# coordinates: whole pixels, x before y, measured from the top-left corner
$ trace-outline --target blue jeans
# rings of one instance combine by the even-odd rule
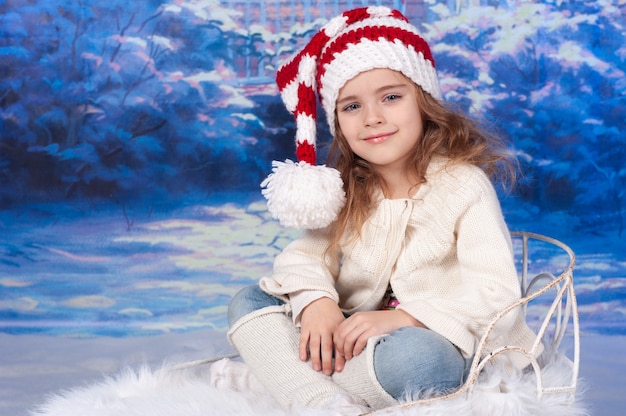
[[[444,337],[433,331],[424,328],[412,327],[403,327],[382,338],[374,349],[374,367],[377,380],[384,390],[397,400],[403,399],[409,394],[420,392],[428,392],[439,395],[456,390],[465,381],[472,359],[465,359],[457,348]],[[233,297],[228,309],[228,318],[230,326],[245,315],[261,308],[285,304],[281,300],[265,293],[257,285],[244,288]]]

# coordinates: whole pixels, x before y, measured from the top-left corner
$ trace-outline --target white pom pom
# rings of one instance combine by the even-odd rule
[[[263,194],[267,200],[268,209],[274,218],[279,220],[282,225],[299,229],[317,229],[326,227],[336,220],[339,212],[345,203],[345,194],[340,174],[336,169],[324,166],[314,166],[304,162],[295,163],[289,159],[284,162],[272,161],[273,171],[261,184]]]

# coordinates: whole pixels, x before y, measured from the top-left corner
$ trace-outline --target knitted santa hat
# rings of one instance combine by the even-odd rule
[[[377,68],[386,68],[400,72],[410,79],[435,98],[440,100],[441,96],[433,59],[428,45],[417,31],[400,12],[381,6],[374,6],[348,11],[332,19],[317,32],[306,46],[279,69],[277,76],[277,84],[286,108],[294,115],[296,122],[296,154],[298,161],[272,162],[273,172],[262,182],[263,194],[267,199],[269,212],[284,225],[300,229],[316,229],[325,227],[332,223],[345,203],[345,194],[341,177],[337,170],[323,165],[316,166],[316,90],[326,114],[330,129],[334,135],[335,107],[339,91],[345,83],[360,73]]]

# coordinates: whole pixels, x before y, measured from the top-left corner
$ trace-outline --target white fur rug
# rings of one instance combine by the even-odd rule
[[[196,416],[259,415],[286,416],[343,415],[339,409],[300,409],[289,412],[282,411],[242,362],[225,358],[209,365],[196,363],[168,366],[153,370],[146,366],[136,369],[129,368],[113,377],[108,377],[91,385],[69,389],[53,395],[31,412],[31,416]],[[530,415],[553,416],[585,416],[589,414],[581,398],[580,388],[575,398],[565,394],[545,394],[542,399],[537,399],[534,374],[529,373],[507,376],[497,371],[483,372],[471,396],[439,401],[427,406],[386,409],[375,414],[414,416],[462,415],[467,416],[526,416]],[[544,367],[543,375],[544,385],[562,385],[561,380],[568,380],[568,367],[558,357]]]

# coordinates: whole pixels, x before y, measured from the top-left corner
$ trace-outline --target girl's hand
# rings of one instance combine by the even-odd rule
[[[409,326],[417,326],[424,327],[424,325],[406,312],[402,310],[379,310],[377,311],[371,311],[357,312],[343,321],[337,328],[333,336],[336,354],[341,356],[348,360],[360,354],[366,346],[367,342],[370,337],[390,333],[399,328]],[[342,368],[335,366],[337,371],[341,371]]]
[[[334,372],[333,363],[333,334],[339,325],[345,318],[336,302],[329,298],[323,297],[309,304],[302,312],[300,321],[301,327],[301,331],[299,347],[299,356],[302,361],[307,361],[309,354],[312,364],[312,368],[317,371],[323,371],[325,375],[330,375]],[[343,367],[343,357],[335,357],[335,366]]]

